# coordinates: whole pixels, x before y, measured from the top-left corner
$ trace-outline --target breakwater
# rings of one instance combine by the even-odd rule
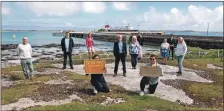
[[[177,39],[177,37],[181,37],[180,36],[184,38],[187,45],[193,47],[199,47],[205,49],[223,49],[223,37],[214,37],[197,36],[179,35],[175,35],[175,37],[173,38]],[[120,33],[118,32],[117,34],[99,33],[92,33],[92,37],[93,36],[95,40],[100,40],[109,42],[113,42],[117,41],[117,36],[118,34],[122,34],[123,36],[123,41],[128,41],[129,37],[132,35],[137,35],[137,31],[136,33],[128,33],[130,34],[124,33]],[[167,40],[170,36],[168,35],[152,35],[145,33],[141,33],[144,39],[143,44],[146,45],[150,45],[155,44],[160,45],[166,37]],[[87,36],[87,33],[71,33],[71,37],[84,38]]]

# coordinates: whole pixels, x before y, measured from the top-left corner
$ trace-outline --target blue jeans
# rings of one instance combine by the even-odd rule
[[[179,55],[181,56],[177,56],[178,65],[179,69],[179,70],[177,71],[182,73],[183,65],[184,64],[182,64],[184,59],[184,55]]]
[[[137,63],[138,59],[138,54],[131,54],[131,63],[133,68],[136,68]]]
[[[21,64],[23,72],[25,77],[28,77],[30,75],[30,76],[33,75],[33,64],[31,59],[21,59]],[[28,76],[28,74],[28,70],[29,68],[30,72]],[[28,69],[26,68],[28,67]]]

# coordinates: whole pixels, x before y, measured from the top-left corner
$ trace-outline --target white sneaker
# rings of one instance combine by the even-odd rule
[[[142,96],[144,95],[144,92],[142,90],[139,95]]]
[[[94,86],[93,89],[93,93],[95,94],[99,93],[98,92],[95,88]]]

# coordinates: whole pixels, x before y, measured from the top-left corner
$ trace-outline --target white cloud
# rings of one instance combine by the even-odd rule
[[[11,9],[5,6],[3,6],[2,9],[2,14],[5,15],[6,15],[10,14],[11,11],[9,10]]]
[[[130,9],[129,7],[130,3],[128,2],[113,2],[113,8],[117,10],[126,11]]]
[[[22,6],[30,8],[37,16],[65,16],[73,14],[79,11],[80,7],[80,3],[64,2],[20,2],[16,4],[21,5],[22,5]]]
[[[105,11],[106,7],[106,6],[104,2],[83,2],[83,6],[84,12],[89,13],[97,13],[95,14],[103,13]]]
[[[187,13],[184,13],[180,10],[176,8],[172,8],[169,12],[163,13],[157,12],[156,8],[152,7],[150,7],[148,12],[146,12],[142,15],[137,17],[138,22],[142,22],[149,23],[152,28],[156,25],[160,25],[159,28],[164,29],[177,29],[190,30],[205,31],[207,28],[207,21],[210,21],[210,26],[209,24],[210,30],[217,31],[223,31],[223,6],[216,7],[215,9],[210,9],[206,7],[190,5],[187,10]]]

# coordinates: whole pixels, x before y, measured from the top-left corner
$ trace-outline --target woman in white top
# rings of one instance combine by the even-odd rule
[[[177,77],[178,76],[182,75],[182,71],[183,67],[182,62],[183,64],[184,57],[187,51],[187,46],[183,38],[184,37],[179,37],[178,39],[178,43],[175,49],[175,54],[177,57],[178,65],[179,69],[177,73]]]
[[[169,53],[170,47],[169,43],[167,43],[167,39],[164,39],[163,43],[161,45],[160,53],[162,57],[162,64],[166,65],[167,58],[169,57]]]

